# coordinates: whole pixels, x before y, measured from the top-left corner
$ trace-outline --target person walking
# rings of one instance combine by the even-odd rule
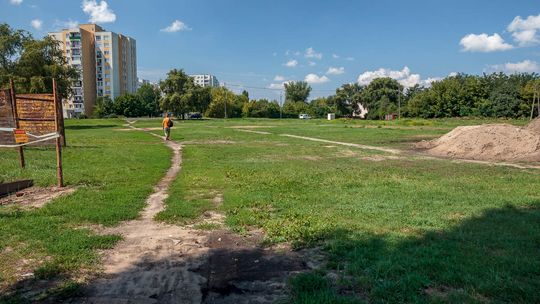
[[[170,140],[170,134],[173,123],[172,118],[171,118],[169,113],[168,112],[162,122],[162,126],[164,131],[165,136],[165,140]]]

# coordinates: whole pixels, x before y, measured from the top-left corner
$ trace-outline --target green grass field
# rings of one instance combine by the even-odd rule
[[[291,301],[297,303],[394,303],[398,302],[433,303],[525,303],[540,302],[540,195],[540,170],[500,167],[421,158],[408,154],[395,156],[382,152],[281,136],[287,134],[408,150],[414,142],[439,136],[460,125],[496,122],[484,120],[404,120],[392,122],[252,119],[244,120],[176,121],[171,138],[184,143],[182,171],[172,187],[166,210],[158,215],[159,220],[180,225],[193,222],[206,210],[217,209],[226,215],[226,224],[233,230],[241,233],[257,228],[263,228],[268,243],[290,242],[296,247],[321,246],[328,255],[328,261],[320,271],[291,278]],[[114,236],[97,237],[82,227],[95,224],[112,225],[137,216],[146,196],[168,167],[170,153],[156,138],[140,132],[117,131],[124,122],[117,120],[67,121],[69,146],[65,151],[66,183],[79,188],[75,194],[57,200],[40,210],[23,212],[14,207],[0,207],[0,275],[5,284],[13,283],[11,266],[22,258],[48,261],[37,265],[44,277],[96,267],[96,249],[111,247],[119,238]],[[40,185],[54,184],[54,151],[32,148],[27,153],[29,169],[18,170],[15,152],[0,153],[0,181],[32,176]],[[138,127],[159,127],[159,121],[141,119],[134,124]],[[211,201],[218,194],[224,195],[223,205],[215,206]],[[239,131],[238,126],[270,133],[260,134]],[[327,273],[337,273],[337,284],[327,279]],[[526,121],[504,121],[522,126]]]

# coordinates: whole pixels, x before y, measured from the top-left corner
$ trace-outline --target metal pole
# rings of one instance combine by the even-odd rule
[[[282,100],[282,92],[280,92],[280,119],[282,119],[282,109],[283,105]]]
[[[11,101],[12,107],[13,117],[15,124],[15,126],[18,130],[20,127],[17,108],[16,95],[15,90],[14,83],[12,79],[10,79],[10,87]],[[19,146],[18,148],[20,164],[21,168],[25,168],[25,162],[23,146]]]
[[[227,119],[227,98],[225,98],[224,101],[224,118]],[[226,84],[224,81],[224,86],[226,90]]]
[[[401,90],[398,90],[398,119],[400,119],[401,115]]]
[[[57,167],[57,183],[58,187],[63,187],[63,177],[62,160],[62,156],[61,137],[56,137],[56,145]],[[57,86],[56,81],[53,77],[53,91],[54,99],[55,121],[56,131],[59,135],[61,134],[60,119],[59,112],[58,112],[60,108],[59,104],[59,100],[56,93],[57,91]]]

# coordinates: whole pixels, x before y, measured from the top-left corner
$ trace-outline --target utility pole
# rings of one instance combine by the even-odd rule
[[[227,98],[225,98],[224,101],[224,118],[227,119]],[[224,81],[224,86],[226,89],[226,84]]]
[[[400,119],[401,115],[401,90],[398,90],[398,119]]]
[[[282,92],[280,92],[280,119],[282,119],[282,105],[283,107],[282,100]]]

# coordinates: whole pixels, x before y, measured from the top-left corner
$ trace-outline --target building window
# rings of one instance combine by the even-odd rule
[[[104,36],[104,40],[110,40],[110,36]]]
[[[96,36],[96,41],[100,41],[101,40],[101,36]]]
[[[104,42],[104,47],[109,47],[110,45],[110,43],[106,42],[105,44]]]

